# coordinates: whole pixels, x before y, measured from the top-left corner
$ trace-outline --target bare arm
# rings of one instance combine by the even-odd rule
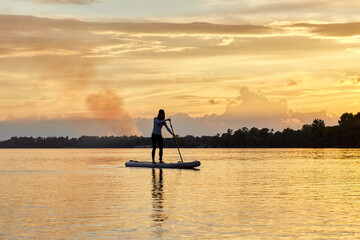
[[[173,136],[174,136],[174,134],[169,128],[166,123],[165,121],[164,124],[164,125],[169,133]]]

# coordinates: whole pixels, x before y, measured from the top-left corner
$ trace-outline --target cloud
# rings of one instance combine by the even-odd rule
[[[119,120],[88,118],[54,118],[52,119],[9,119],[6,121],[0,121],[0,125],[1,133],[0,140],[8,139],[14,136],[30,136],[37,137],[60,136],[79,137],[83,135],[94,136],[103,136],[116,135],[114,130],[119,124]],[[234,122],[214,114],[196,118],[192,117],[187,114],[180,113],[170,116],[176,133],[182,136],[190,135],[199,136],[205,135],[212,136],[218,133],[222,133],[226,132],[228,128],[235,130],[245,127],[253,127],[255,122],[251,123],[252,125],[247,125],[240,121]],[[300,129],[303,124],[311,124],[315,118],[319,118],[325,120],[326,125],[337,125],[338,116],[329,117],[324,110],[319,112],[304,113],[300,112],[290,112],[289,117],[279,124],[275,124],[279,127],[266,125],[266,119],[263,119],[263,124],[256,127],[260,128],[265,127],[272,129],[279,130],[289,127],[296,129]],[[134,118],[134,123],[142,135],[147,137],[151,136],[153,122],[151,118]],[[166,130],[162,132],[165,137],[170,137]]]
[[[287,86],[296,86],[301,84],[302,82],[302,80],[292,79],[288,81]]]
[[[98,1],[102,4],[96,5],[90,5],[88,9],[76,8],[68,12],[57,9],[48,9],[47,15],[65,14],[91,17],[92,16],[97,16],[109,18],[117,18],[121,17],[136,18],[140,16],[144,19],[150,19],[159,22],[202,22],[225,23],[236,24],[241,23],[264,24],[268,24],[274,21],[300,21],[315,20],[333,22],[345,21],[350,20],[354,21],[359,18],[357,14],[359,7],[358,1],[354,0],[338,1],[340,0],[321,0],[317,1],[301,0],[283,1],[285,0],[206,0],[180,1],[174,1],[170,4],[165,0],[149,1],[138,0],[116,1]],[[83,0],[27,0],[27,1],[58,4],[90,4],[97,1]],[[23,13],[25,9],[23,7],[14,5],[15,13]],[[28,9],[36,15],[41,15],[45,13],[40,9]],[[11,5],[12,0],[6,0]],[[100,7],[102,11],[99,11],[98,5]]]
[[[202,136],[203,135],[214,135],[218,133],[226,132],[228,128],[235,130],[245,127],[270,128],[268,129],[282,130],[288,127],[299,129],[305,124],[311,124],[315,118],[323,119],[327,125],[337,125],[338,116],[329,116],[325,110],[314,112],[305,112],[293,111],[288,108],[286,100],[270,100],[262,94],[250,91],[247,87],[241,88],[235,104],[228,105],[225,112],[221,114],[206,115],[201,117],[193,117],[183,113],[170,116],[174,126],[179,130],[175,131],[181,136],[190,135]],[[134,120],[140,131],[145,135],[151,132],[151,119],[143,118],[135,118]]]
[[[160,105],[175,112],[185,112],[196,118],[190,121],[204,124],[204,134],[209,129],[225,128],[231,125],[235,128],[240,125],[255,126],[266,126],[281,129],[289,119],[289,108],[320,109],[315,103],[321,102],[321,109],[328,108],[337,113],[356,100],[357,95],[358,77],[340,86],[338,77],[332,73],[343,71],[355,76],[357,72],[356,64],[358,53],[346,50],[356,48],[356,43],[339,42],[337,38],[328,38],[313,31],[316,27],[302,27],[298,25],[235,25],[199,23],[120,22],[82,21],[75,19],[53,19],[28,16],[0,15],[0,72],[1,120],[10,114],[19,117],[38,116],[57,117],[59,113],[73,117],[100,117],[85,103],[88,95],[105,93],[107,89],[124,89],[125,94],[121,96],[126,102],[129,116],[147,117]],[[239,86],[248,86],[248,92],[243,88],[238,98],[234,97]],[[201,115],[217,113],[216,117],[197,118]],[[308,76],[305,82],[299,82],[297,76]],[[314,89],[313,83],[316,83],[316,95],[308,89]],[[342,87],[347,87],[347,95],[342,94]],[[344,37],[343,39],[356,40],[356,38]],[[114,127],[113,132],[121,132]],[[337,101],[342,96],[341,104]],[[269,117],[274,120],[266,122]],[[224,107],[228,105],[224,114]],[[333,107],[336,103],[340,107]],[[326,24],[314,24],[320,26]]]
[[[351,22],[347,23],[331,23],[327,24],[325,23],[321,24],[303,23],[298,23],[290,25],[292,27],[300,27],[308,29],[311,32],[318,35],[327,36],[344,37],[359,36],[360,34],[360,22]]]
[[[42,18],[31,16],[5,15],[0,15],[0,22],[7,22],[7,24],[0,24],[0,30],[14,31],[21,30],[59,30],[82,31],[103,32],[110,31],[127,33],[160,34],[164,33],[173,34],[222,34],[226,35],[233,34],[264,34],[273,32],[275,30],[271,26],[251,25],[236,25],[214,24],[203,22],[184,23],[148,22],[97,22],[83,21],[75,19],[56,19]]]
[[[0,44],[0,52],[3,48],[3,53],[0,58],[48,56],[73,56],[82,57],[113,58],[125,56],[138,56],[152,58],[190,56],[226,54],[235,54],[241,52],[248,52],[258,48],[258,46],[247,47],[246,45],[251,44],[251,39],[242,41],[235,45],[235,37],[225,37],[221,35],[258,35],[269,34],[275,31],[272,27],[266,26],[240,25],[227,25],[203,23],[178,24],[172,23],[137,23],[115,22],[86,22],[74,19],[52,19],[29,16],[0,15],[0,21],[8,24],[0,24],[0,32],[4,37]],[[263,44],[257,41],[251,45]]]
[[[348,83],[355,85],[359,84],[360,82],[360,76],[356,74],[357,75],[353,75],[345,73],[338,73],[339,77],[341,78],[340,83],[343,84],[350,84]]]
[[[224,38],[224,40],[223,38],[219,44],[219,46],[226,46],[231,44],[234,40],[234,38]]]
[[[225,123],[225,125],[233,126],[235,129],[240,128],[235,126],[241,126],[252,127],[254,126],[260,128],[266,127],[267,128],[273,128],[277,130],[281,130],[287,127],[291,127],[296,129],[300,128],[305,124],[310,124],[315,118],[319,118],[325,121],[326,124],[333,125],[337,123],[338,116],[335,115],[329,116],[326,110],[322,110],[317,112],[306,112],[294,111],[288,108],[288,104],[286,99],[278,100],[270,100],[264,95],[260,93],[251,92],[248,88],[244,87],[240,89],[240,95],[236,98],[240,103],[230,106],[228,105],[225,112],[221,115],[218,118]]]
[[[251,91],[248,88],[244,87],[239,90],[239,96],[232,103],[228,105],[224,113],[218,114],[205,115],[200,117],[192,117],[184,113],[177,113],[172,115],[168,115],[172,120],[176,133],[182,136],[191,135],[199,136],[206,135],[214,135],[218,133],[226,132],[228,128],[235,130],[245,127],[267,128],[276,130],[282,130],[288,127],[295,129],[299,129],[305,124],[311,124],[315,118],[325,120],[326,125],[336,125],[339,117],[335,115],[329,116],[326,110],[310,112],[306,112],[294,111],[288,108],[286,100],[270,100],[263,94]],[[123,99],[111,90],[107,90],[94,94],[87,95],[86,101],[87,105],[94,115],[94,118],[66,118],[44,119],[19,119],[15,118],[0,122],[0,128],[2,133],[1,138],[6,139],[12,136],[66,136],[77,137],[83,135],[137,135],[150,136],[152,129],[152,118],[141,118],[139,117],[132,119],[123,106]],[[169,137],[166,131],[164,131],[164,136]]]
[[[202,0],[200,5],[207,13],[207,17],[215,20],[212,21],[231,23],[242,22],[268,24],[277,21],[293,21],[302,22],[312,20],[324,22],[336,22],[359,21],[360,17],[356,14],[359,10],[359,2],[356,0],[340,1],[342,0],[321,0],[317,1],[303,0],[294,0],[290,1],[280,0],[225,0],[221,1],[217,0]]]
[[[111,125],[113,130],[110,134],[121,135],[139,135],[139,132],[134,125],[132,119],[128,113],[123,106],[123,99],[116,94],[113,90],[107,89],[99,93],[88,95],[86,99],[86,104],[88,108],[92,111],[96,119],[107,122],[112,121],[114,124]]]
[[[313,9],[317,7],[322,7],[325,1],[316,1],[318,2],[310,1],[295,1],[291,2],[285,1],[266,1],[266,4],[265,2],[261,4],[254,5],[248,9],[247,10],[248,13],[257,13],[278,12],[288,12],[292,10]]]
[[[76,4],[85,5],[101,1],[99,0],[23,0],[26,1],[37,2],[41,3],[54,4]]]
[[[295,111],[289,110],[289,115],[288,119],[289,119],[296,122],[298,123],[298,126],[302,126],[304,124],[308,124],[312,123],[314,119],[320,119],[324,120],[327,125],[336,125],[339,118],[337,115],[329,116],[326,110],[323,110],[315,112],[305,112]]]
[[[172,23],[137,23],[115,22],[87,22],[74,19],[52,19],[27,16],[0,15],[0,21],[8,24],[0,24],[0,33],[5,36],[0,44],[0,51],[4,51],[0,58],[48,56],[67,56],[107,58],[113,58],[127,56],[147,58],[215,56],[232,55],[270,55],[287,56],[291,53],[300,56],[331,51],[343,51],[354,46],[339,43],[322,39],[316,39],[309,37],[307,33],[303,35],[286,35],[289,26],[228,25],[203,23],[178,24]],[[297,24],[289,27],[297,28]],[[308,27],[309,31],[313,28]]]
[[[236,12],[244,14],[249,14],[260,13],[264,14],[270,12],[275,12],[277,13],[282,12],[286,12],[294,10],[300,10],[313,9],[317,7],[324,7],[328,1],[326,0],[320,0],[315,2],[313,1],[303,1],[305,0],[298,1],[294,0],[291,2],[287,1],[271,0],[261,1],[263,0],[251,1],[235,0],[228,1],[224,0],[220,1],[216,0],[204,0],[202,4],[212,7],[218,7],[216,8],[222,7],[221,10],[228,12],[226,13],[232,12]]]
[[[272,101],[270,100],[260,93],[251,92],[248,88],[244,87],[240,89],[240,94],[237,98],[238,104],[232,105],[228,105],[225,112],[218,117],[224,121],[231,123],[232,126],[235,122],[240,125],[247,126],[264,127],[277,128],[281,127],[281,123],[286,119],[287,115],[288,108],[286,100],[276,101]]]
[[[212,99],[210,99],[209,102],[211,105],[219,104],[220,102],[220,101]]]

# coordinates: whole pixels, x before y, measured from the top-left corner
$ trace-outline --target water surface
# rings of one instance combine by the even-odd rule
[[[150,149],[0,149],[0,239],[114,239],[253,239],[277,239],[281,238],[296,239],[358,239],[360,235],[360,150],[356,149],[182,149],[182,155],[186,161],[200,160],[203,165],[196,170],[124,168],[124,163],[130,159],[143,160],[149,159]],[[167,161],[178,161],[177,149],[165,149],[165,157]]]

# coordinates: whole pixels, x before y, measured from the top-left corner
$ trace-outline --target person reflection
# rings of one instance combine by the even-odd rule
[[[159,176],[157,180],[156,173],[156,171],[153,167],[152,172],[152,178],[153,182],[152,193],[152,204],[153,208],[152,219],[154,223],[153,225],[155,228],[154,233],[160,236],[162,235],[162,226],[163,222],[167,219],[166,213],[164,213],[163,202],[164,202],[163,189],[163,170],[159,168]]]

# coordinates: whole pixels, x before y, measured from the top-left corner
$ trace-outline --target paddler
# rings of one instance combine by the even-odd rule
[[[169,128],[166,123],[166,121],[170,121],[170,118],[166,119],[165,118],[165,113],[163,109],[159,109],[158,116],[154,118],[154,122],[152,134],[151,138],[153,147],[152,152],[152,163],[155,164],[155,159],[154,161],[157,144],[158,142],[159,150],[159,159],[160,163],[163,163],[162,159],[163,153],[163,141],[162,134],[161,130],[163,126],[165,126],[168,132],[173,136],[174,136],[174,134]]]

